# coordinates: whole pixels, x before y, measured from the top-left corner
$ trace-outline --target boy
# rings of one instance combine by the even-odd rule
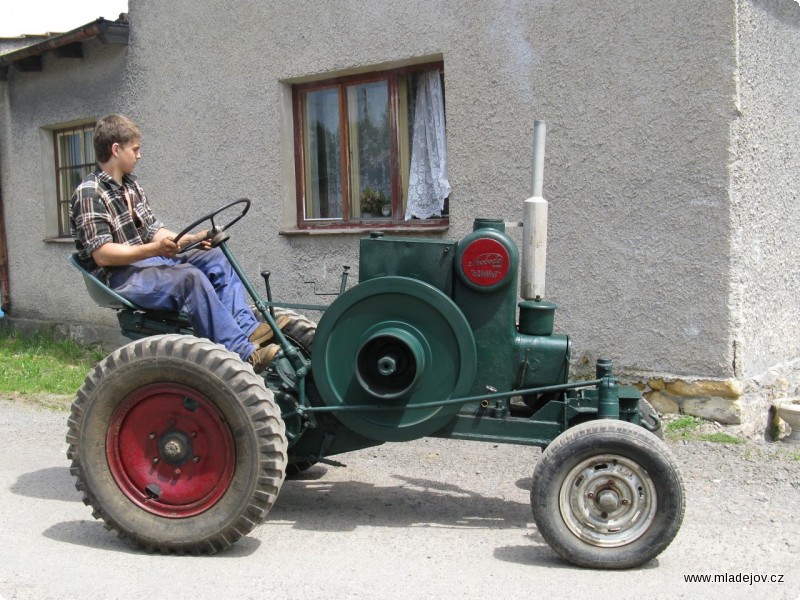
[[[186,313],[196,334],[223,345],[249,363],[257,373],[265,370],[280,348],[275,344],[263,345],[271,339],[272,331],[267,324],[258,322],[247,304],[243,285],[220,249],[211,249],[205,231],[184,236],[177,245],[173,240],[176,234],[166,228],[152,213],[143,190],[132,173],[141,155],[141,131],[133,121],[121,115],[108,115],[97,122],[94,133],[94,146],[99,169],[86,177],[76,190],[71,202],[70,226],[82,264],[121,295],[143,308]],[[200,248],[177,255],[181,247],[202,241]]]

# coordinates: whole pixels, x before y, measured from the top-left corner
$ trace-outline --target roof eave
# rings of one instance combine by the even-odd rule
[[[127,21],[127,15],[123,13],[117,21],[111,21],[101,18],[68,32],[57,34],[42,41],[8,53],[0,55],[0,79],[6,74],[10,65],[41,56],[44,53],[84,42],[90,39],[97,38],[104,44],[114,44],[127,45],[129,37],[129,25]]]

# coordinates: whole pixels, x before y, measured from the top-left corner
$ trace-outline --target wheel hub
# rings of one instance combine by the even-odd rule
[[[380,329],[363,344],[356,356],[356,377],[363,390],[374,398],[385,399],[404,398],[412,393],[425,371],[426,356],[430,351],[425,344],[412,333],[399,327],[389,326]]]
[[[611,489],[606,489],[598,493],[596,502],[602,511],[609,513],[618,509],[620,505],[620,499],[617,493]]]
[[[170,431],[161,436],[159,443],[159,451],[161,458],[171,465],[175,466],[182,465],[191,458],[192,452],[192,445],[189,437],[183,431]]]
[[[653,481],[645,469],[633,460],[617,455],[602,455],[585,459],[573,468],[563,482],[560,490],[559,503],[562,518],[567,527],[579,538],[597,547],[617,547],[629,544],[643,535],[653,522],[657,511],[657,496]]]
[[[140,389],[125,398],[112,415],[106,438],[106,455],[111,472],[117,484],[129,500],[148,512],[168,518],[182,518],[197,515],[207,510],[221,498],[231,482],[235,468],[235,447],[232,434],[223,414],[202,393],[184,386],[154,384]]]

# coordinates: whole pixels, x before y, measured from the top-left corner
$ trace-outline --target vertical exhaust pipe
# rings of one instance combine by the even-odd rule
[[[532,172],[531,180],[532,196],[524,201],[523,214],[523,227],[521,281],[521,297],[526,300],[532,300],[545,297],[546,252],[547,248],[547,225],[548,203],[542,196],[546,129],[546,122],[537,120],[534,124]]]

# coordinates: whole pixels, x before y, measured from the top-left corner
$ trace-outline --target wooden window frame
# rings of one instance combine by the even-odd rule
[[[401,124],[399,119],[400,103],[400,75],[435,70],[445,71],[443,61],[435,61],[396,68],[296,84],[292,86],[292,105],[294,128],[294,148],[296,199],[296,221],[298,230],[305,230],[321,232],[372,229],[430,228],[440,230],[449,225],[449,214],[438,217],[405,221],[403,211],[406,199],[402,197],[402,182],[399,128]],[[371,220],[352,217],[348,149],[350,145],[346,90],[347,86],[374,82],[388,81],[389,124],[389,154],[392,200],[392,213],[389,219]],[[305,209],[306,204],[304,122],[303,98],[305,93],[327,88],[337,88],[339,93],[340,155],[342,174],[342,218],[306,218]]]
[[[71,237],[69,221],[64,222],[64,206],[69,204],[74,190],[70,191],[66,199],[62,195],[62,175],[68,170],[77,168],[85,169],[89,172],[94,171],[96,163],[92,145],[92,152],[91,161],[73,164],[62,164],[62,160],[59,139],[59,135],[81,132],[85,135],[87,131],[92,131],[96,123],[90,122],[52,130],[54,150],[56,201],[56,207],[58,222],[58,238],[65,238]],[[81,145],[81,156],[85,161],[88,157],[82,155],[85,147],[85,139]]]

